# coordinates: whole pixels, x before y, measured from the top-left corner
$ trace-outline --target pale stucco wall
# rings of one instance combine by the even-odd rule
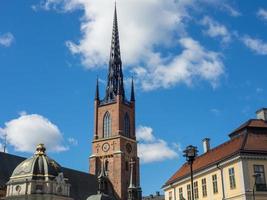
[[[245,159],[243,159],[244,173],[245,185],[247,197],[248,200],[252,200],[253,199],[252,192],[255,181],[254,176],[253,178],[254,172],[254,165],[263,165],[264,167],[265,175],[265,179],[267,182],[267,157],[265,156],[253,156],[255,157],[250,156]],[[261,191],[255,191],[255,199],[258,200],[267,200],[267,192]]]
[[[240,159],[236,159],[219,167],[223,169],[222,170],[224,183],[225,199],[238,199],[240,200],[245,199],[245,191],[243,182],[243,178],[242,163]],[[199,199],[208,200],[220,200],[223,198],[221,170],[216,167],[218,166],[214,166],[207,170],[203,170],[202,172],[195,174],[194,178],[194,182],[198,180],[198,187]],[[172,185],[176,189],[170,188],[165,189],[165,200],[169,200],[169,191],[173,190],[173,196],[172,200],[179,200],[179,188],[183,187],[183,197],[187,200],[187,185],[190,184],[190,179],[188,178]],[[230,188],[229,172],[229,168],[234,168],[235,172],[236,187],[233,189]],[[216,174],[217,176],[218,193],[214,193],[213,190],[212,175]],[[206,177],[207,191],[207,196],[203,198],[202,188],[202,184],[201,180]],[[174,193],[177,195],[174,197]]]
[[[264,165],[265,171],[265,178],[267,182],[267,175],[266,177],[267,169],[267,157],[261,156],[252,156],[248,157],[247,156],[232,158],[225,162],[220,164],[219,167],[222,169],[224,186],[225,195],[225,199],[238,200],[253,200],[252,189],[254,184],[254,180],[253,176],[254,172],[253,165]],[[197,173],[194,176],[194,182],[198,180],[199,199],[208,200],[222,200],[223,198],[221,172],[216,165]],[[172,188],[168,187],[164,187],[165,195],[165,200],[169,200],[169,192],[172,191],[172,200],[179,200],[179,188],[183,187],[183,197],[187,200],[187,184],[190,184],[190,180],[188,176],[187,178],[175,183],[172,186]],[[230,168],[234,168],[235,174],[235,178],[236,188],[230,188],[230,184],[229,171]],[[213,194],[212,177],[215,173],[217,176],[218,192],[217,194]],[[255,192],[256,200],[267,200],[267,192]],[[207,191],[207,197],[203,197],[202,192],[202,187],[201,180],[206,177]]]

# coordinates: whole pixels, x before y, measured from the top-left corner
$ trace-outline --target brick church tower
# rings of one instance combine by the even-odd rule
[[[99,92],[98,82],[97,80],[95,99],[94,104],[95,108],[94,123],[94,138],[92,148],[92,154],[90,157],[90,174],[99,175],[99,174],[103,165],[110,184],[109,193],[112,193],[118,200],[141,200],[140,176],[139,167],[139,159],[137,155],[137,143],[135,133],[135,104],[134,85],[132,80],[130,101],[126,98],[123,81],[122,63],[121,59],[120,50],[116,5],[115,6],[111,46],[107,83],[104,99],[100,99]]]

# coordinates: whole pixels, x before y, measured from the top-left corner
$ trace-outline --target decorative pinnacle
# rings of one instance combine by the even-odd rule
[[[128,188],[130,189],[135,188],[135,184],[133,182],[133,169],[135,162],[131,157],[131,160],[129,164],[130,164],[130,171],[131,169],[130,174],[130,183]]]
[[[107,190],[105,182],[106,182],[107,174],[106,176],[105,167],[105,160],[103,160],[102,163],[101,169],[100,173],[98,177],[98,185],[99,183],[98,188],[98,193],[106,193]]]
[[[37,144],[35,155],[39,156],[43,155],[47,155],[44,153],[46,152],[46,148],[45,148],[44,144],[39,144],[38,146]]]
[[[135,100],[135,96],[134,85],[134,81],[132,76],[131,92],[131,101],[134,102]]]
[[[98,78],[97,76],[96,85],[96,89],[95,96],[95,100],[99,100],[99,85],[98,81],[99,83]]]

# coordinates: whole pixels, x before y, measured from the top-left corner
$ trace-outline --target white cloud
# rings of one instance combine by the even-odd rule
[[[69,139],[68,137],[68,141],[71,145],[76,146],[78,145],[78,141],[74,138],[70,137]]]
[[[211,82],[212,86],[216,85],[219,78],[223,73],[223,64],[218,54],[214,52],[206,50],[195,41],[200,48],[198,49],[192,49],[183,43],[189,40],[185,28],[185,23],[193,17],[188,11],[189,8],[195,8],[199,3],[193,0],[182,0],[178,1],[168,0],[149,0],[145,1],[141,0],[117,0],[122,58],[125,67],[131,67],[131,70],[135,73],[137,81],[145,90],[149,90],[159,88],[166,88],[179,83],[183,83],[190,84],[199,79]],[[113,13],[114,1],[106,0],[47,0],[42,3],[43,8],[47,10],[52,9],[59,9],[65,12],[70,12],[80,8],[85,12],[81,20],[81,29],[82,37],[77,41],[67,41],[66,44],[72,53],[81,55],[83,65],[88,69],[103,67],[108,61],[111,36]],[[180,44],[184,51],[180,54],[174,51]],[[192,55],[187,56],[188,53],[196,53],[197,57]],[[203,64],[200,70],[197,64]],[[225,34],[223,39],[228,40]],[[164,55],[160,52],[164,49]],[[151,76],[151,72],[157,76]],[[204,52],[209,55],[202,54]],[[176,66],[179,64],[183,66]],[[195,52],[197,50],[201,51]]]
[[[178,152],[182,152],[182,150],[183,152],[182,147],[180,143],[176,143],[174,142],[172,143],[173,149],[174,149],[178,151]]]
[[[241,39],[244,44],[253,51],[257,54],[262,55],[267,55],[267,43],[259,39],[250,37],[251,36],[243,36],[245,37],[241,37],[243,38]]]
[[[33,152],[37,144],[42,143],[46,146],[49,151],[58,152],[68,150],[63,144],[63,138],[62,134],[57,126],[51,122],[46,118],[40,115],[36,114],[27,115],[22,115],[17,118],[5,123],[5,127],[2,129],[2,133],[7,135],[7,140],[8,144],[14,147],[16,151],[27,152]]]
[[[1,142],[0,145],[0,152],[4,152],[4,146]]]
[[[221,37],[223,42],[226,43],[231,41],[231,34],[225,26],[216,21],[210,17],[209,16],[205,16],[201,21],[201,23],[202,25],[207,27],[208,29],[204,31],[204,33],[211,37],[215,38],[216,37]]]
[[[142,143],[138,144],[138,154],[141,160],[141,162],[146,163],[156,162],[163,161],[169,159],[173,159],[177,157],[178,155],[176,152],[168,147],[168,144],[163,140],[157,140],[156,142],[152,143],[146,143],[148,144]]]
[[[225,12],[229,15],[233,17],[238,17],[242,15],[242,13],[238,10],[237,9],[235,5],[234,8],[232,2],[227,1],[229,0],[201,0],[202,3],[206,3],[208,6],[212,6],[212,9],[218,9]]]
[[[231,6],[228,4],[223,4],[222,7],[223,10],[227,11],[227,13],[233,17],[238,17],[242,15],[241,12],[235,9]]]
[[[212,108],[211,110],[210,108],[210,112],[213,113],[213,114],[218,116],[221,112],[220,110],[216,108]]]
[[[0,126],[0,152],[4,152],[4,146],[6,139],[5,138],[5,134],[2,128]]]
[[[257,16],[262,19],[262,20],[267,21],[267,10],[266,10],[262,8],[260,8],[257,13]]]
[[[159,57],[159,55],[154,55],[154,58],[150,60],[148,65],[151,67],[137,67],[133,69],[133,71],[139,79],[143,89],[147,90],[151,90],[156,89],[161,87],[168,88],[177,84],[181,83],[185,83],[190,86],[196,79],[200,79],[208,81],[212,84],[213,87],[216,87],[219,81],[219,79],[224,73],[224,65],[221,58],[221,54],[211,51],[207,50],[196,41],[191,38],[183,38],[178,41],[183,48],[181,53],[173,58],[171,61],[163,63],[163,62]]]
[[[25,111],[20,111],[18,114],[21,116],[27,115],[27,112]]]
[[[170,45],[172,40],[174,32],[183,31],[183,23],[181,22],[185,14],[184,10],[185,3],[176,3],[170,0],[164,1],[125,0],[127,1],[118,1],[118,17],[120,29],[120,36],[123,62],[127,65],[134,65],[147,60],[147,55],[153,53],[155,45]],[[83,36],[78,43],[78,44],[71,41],[66,43],[73,54],[81,54],[83,58],[83,63],[86,67],[91,68],[98,67],[108,62],[112,25],[114,1],[102,0],[82,1],[72,0],[72,6],[70,4],[66,7],[71,8],[83,7],[85,14],[82,22],[81,29]],[[161,18],[157,18],[160,14]]]
[[[4,46],[5,47],[9,47],[14,41],[14,36],[10,33],[9,32],[1,35],[0,36],[0,45]]]
[[[154,141],[155,139],[155,138],[153,134],[153,129],[151,127],[143,126],[139,126],[137,129],[137,135],[136,133],[137,140],[142,140],[147,142]]]
[[[174,150],[178,149],[176,144],[175,147],[173,143],[172,147],[165,141],[164,140],[155,138],[153,134],[153,129],[150,127],[144,126],[140,126],[137,128],[137,132],[136,134],[139,141],[138,146],[138,155],[140,158],[142,163],[148,163],[164,161],[164,160],[178,158],[178,153]]]

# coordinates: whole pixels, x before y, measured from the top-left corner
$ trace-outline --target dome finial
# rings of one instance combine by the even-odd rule
[[[46,148],[45,148],[44,144],[38,144],[36,148],[35,156],[36,155],[45,155]]]

